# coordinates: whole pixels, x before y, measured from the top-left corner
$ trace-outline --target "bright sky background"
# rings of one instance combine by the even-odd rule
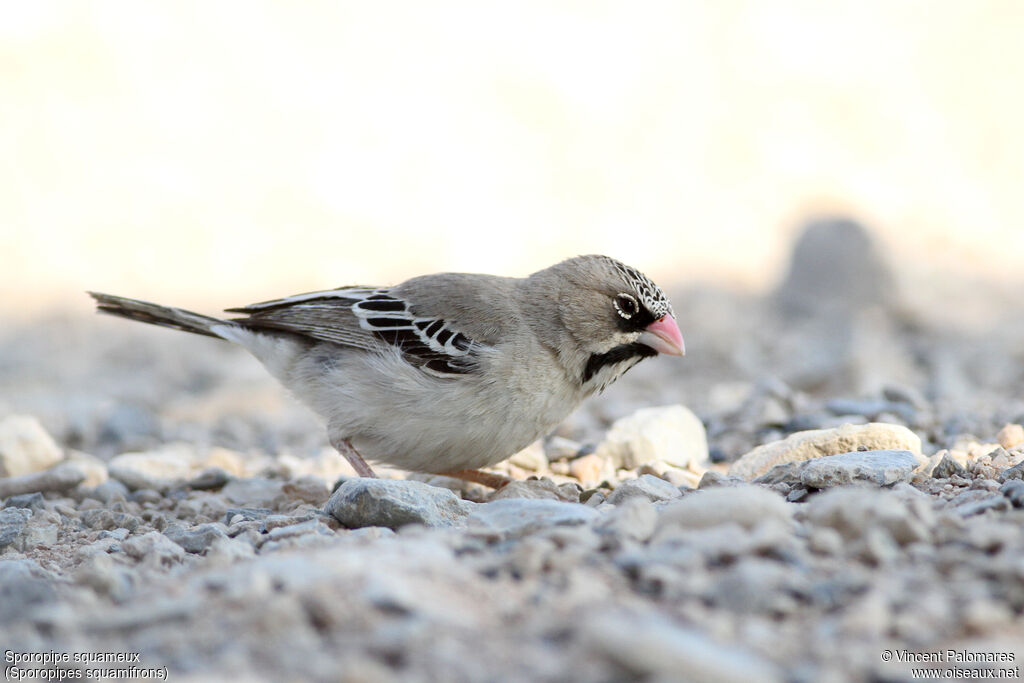
[[[450,269],[522,275],[570,255],[604,251],[664,281],[708,279],[761,287],[777,278],[794,229],[810,211],[847,210],[877,228],[898,263],[981,271],[996,279],[1024,278],[1024,4],[1013,0],[630,2],[125,2],[6,2],[0,14],[0,310],[89,306],[81,290],[96,289],[172,303],[224,306],[341,284],[386,284],[416,274]]]

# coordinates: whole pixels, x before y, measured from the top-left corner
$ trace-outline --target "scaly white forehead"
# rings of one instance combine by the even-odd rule
[[[675,317],[671,304],[667,297],[657,285],[641,272],[614,259],[606,257],[608,261],[619,275],[634,289],[639,299],[646,309],[657,319],[667,314]]]

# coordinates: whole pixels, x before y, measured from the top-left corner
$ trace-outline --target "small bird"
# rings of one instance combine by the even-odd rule
[[[244,316],[222,319],[137,300],[89,291],[101,312],[234,342],[248,350],[299,399],[325,420],[330,442],[362,477],[376,476],[364,459],[411,471],[449,475],[499,488],[508,478],[478,470],[503,461],[553,429],[587,397],[601,391],[643,359],[660,353],[684,356],[684,342],[668,298],[651,280],[635,269],[607,256],[589,255],[569,259],[524,278],[446,272],[416,277],[392,287],[345,286],[226,310]]]

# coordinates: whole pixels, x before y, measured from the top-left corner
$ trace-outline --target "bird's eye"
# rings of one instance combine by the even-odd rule
[[[632,317],[640,309],[636,299],[628,293],[619,293],[614,300],[614,305],[619,315],[627,319]]]

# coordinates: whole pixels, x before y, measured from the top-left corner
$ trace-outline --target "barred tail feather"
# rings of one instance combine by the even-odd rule
[[[180,309],[132,299],[96,292],[87,292],[97,303],[98,311],[109,314],[138,321],[217,338],[224,338],[212,330],[214,326],[230,324],[222,320]]]

